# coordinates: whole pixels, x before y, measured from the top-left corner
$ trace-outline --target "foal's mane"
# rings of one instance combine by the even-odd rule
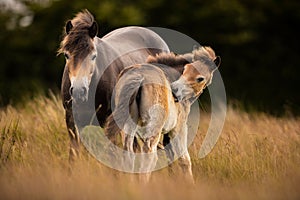
[[[58,54],[65,52],[63,51],[68,51],[72,54],[78,56],[79,58],[85,56],[93,49],[93,45],[91,45],[90,38],[88,32],[88,28],[92,26],[94,19],[93,15],[86,9],[81,12],[80,12],[71,20],[72,26],[72,27],[69,33],[64,33],[64,37],[62,41],[61,42],[60,47],[58,50]]]
[[[149,55],[151,56],[148,57],[146,62],[156,64],[154,63],[161,64],[173,67],[176,66],[183,66],[189,63],[191,63],[198,60],[205,60],[209,59],[209,60],[213,61],[216,57],[214,50],[210,47],[204,46],[193,50],[192,53],[189,53],[181,55],[176,55],[176,54],[172,52],[168,53],[163,52],[154,56]]]
[[[163,52],[159,54],[154,55],[156,56],[149,55],[146,61],[147,63],[160,64],[161,64],[173,67],[174,66],[184,65],[189,63],[190,61],[185,56],[181,55],[176,55],[176,54],[172,52],[168,53]]]

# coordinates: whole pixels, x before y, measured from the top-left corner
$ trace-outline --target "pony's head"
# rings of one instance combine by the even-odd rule
[[[74,101],[82,102],[87,101],[88,97],[89,86],[93,75],[96,69],[96,62],[97,52],[94,38],[97,35],[98,29],[97,23],[94,20],[94,18],[88,10],[84,10],[76,15],[76,17],[66,23],[65,30],[65,34],[64,38],[61,43],[60,48],[57,52],[64,54],[66,61],[66,66],[71,84],[69,91],[71,96]]]
[[[221,62],[220,57],[215,55],[215,53],[213,49],[209,47],[200,47],[199,49],[195,49],[192,53],[193,54],[192,63],[186,64],[184,68],[183,72],[179,79],[171,84],[172,90],[178,101],[186,100],[192,98],[198,98],[205,88],[211,83],[214,71],[218,68]]]

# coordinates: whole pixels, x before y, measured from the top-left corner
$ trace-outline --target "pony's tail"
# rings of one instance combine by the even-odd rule
[[[116,104],[114,110],[111,115],[107,119],[105,129],[106,136],[116,145],[121,146],[124,144],[124,140],[125,136],[123,131],[122,131],[126,123],[128,123],[128,119],[132,119],[133,123],[137,123],[139,98],[140,93],[142,88],[143,76],[139,74],[134,75],[136,76],[128,75],[124,73],[117,84],[115,89],[118,93],[114,96],[119,99],[115,99]],[[124,76],[124,81],[121,80]],[[134,110],[136,112],[131,112]]]

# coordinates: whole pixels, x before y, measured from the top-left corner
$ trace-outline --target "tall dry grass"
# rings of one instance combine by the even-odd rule
[[[169,175],[168,170],[164,169],[153,173],[151,182],[146,185],[139,184],[126,175],[120,174],[100,164],[84,151],[70,171],[68,160],[68,137],[64,121],[64,112],[59,98],[52,94],[52,98],[38,97],[21,107],[13,107],[9,106],[0,111],[0,199],[157,199],[276,199],[300,199],[299,187],[300,183],[300,119],[291,117],[287,118],[276,118],[262,113],[250,114],[229,108],[223,132],[217,144],[211,153],[202,160],[197,157],[200,146],[206,132],[209,122],[210,114],[202,114],[199,132],[189,149],[191,153],[196,184],[192,186],[185,183],[177,173],[176,169]]]

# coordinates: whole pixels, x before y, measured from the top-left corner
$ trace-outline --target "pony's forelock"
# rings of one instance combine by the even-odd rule
[[[58,54],[60,54],[66,51],[67,51],[76,56],[80,58],[85,57],[88,53],[92,51],[94,47],[93,46],[90,41],[89,31],[88,30],[92,25],[94,21],[94,18],[92,14],[86,9],[77,14],[71,21],[73,27],[72,28],[69,33],[69,34],[64,33],[64,37],[60,44],[60,48],[58,50]]]

